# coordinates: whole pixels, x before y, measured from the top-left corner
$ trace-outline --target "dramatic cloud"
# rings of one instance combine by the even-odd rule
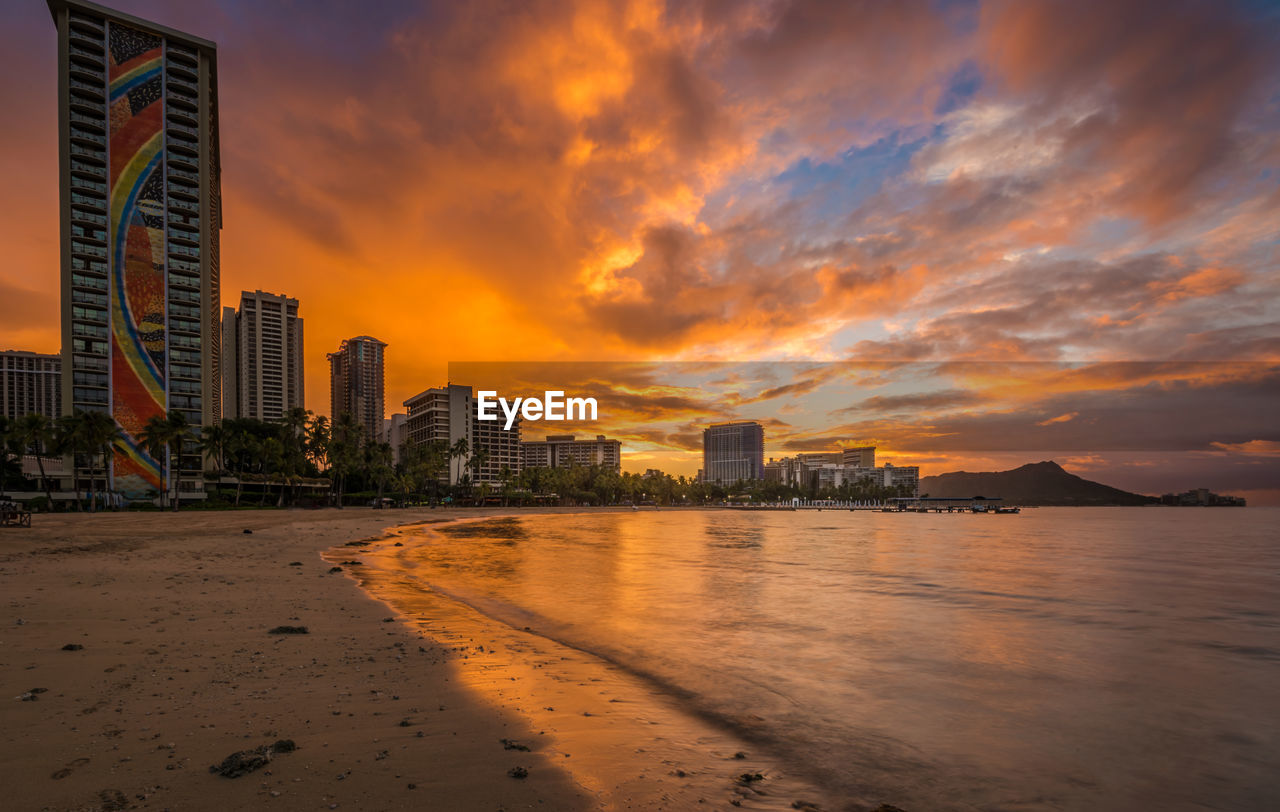
[[[328,409],[326,354],[343,338],[367,333],[388,341],[388,405],[444,381],[450,360],[762,360],[925,362],[1088,362],[1090,372],[968,375],[871,393],[891,366],[857,371],[867,393],[821,407],[825,420],[861,422],[821,431],[805,403],[829,381],[812,373],[707,392],[664,391],[656,378],[616,402],[627,414],[672,417],[645,441],[687,450],[702,419],[758,407],[787,422],[770,435],[770,447],[814,445],[857,430],[891,438],[906,417],[950,415],[953,421],[913,426],[918,454],[956,430],[989,437],[990,412],[1043,400],[1044,409],[1021,419],[1041,432],[1081,431],[1098,412],[1052,400],[1097,385],[1108,397],[1163,381],[1106,373],[1105,361],[1280,361],[1280,275],[1276,271],[1280,24],[1273,10],[1254,2],[981,0],[897,2],[577,0],[345,3],[116,1],[122,10],[218,41],[224,174],[223,301],[257,288],[299,297],[307,323],[309,407]],[[55,34],[43,2],[6,8],[4,45],[17,70],[0,77],[8,124],[0,135],[7,261],[0,269],[0,346],[58,350]],[[1215,386],[1248,385],[1252,373],[1226,365],[1211,376]],[[1197,441],[1240,444],[1268,438],[1197,435]]]

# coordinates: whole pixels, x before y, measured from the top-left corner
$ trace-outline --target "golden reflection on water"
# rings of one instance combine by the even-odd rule
[[[419,576],[491,615],[606,657],[688,705],[761,738],[843,796],[887,799],[915,809],[976,809],[1011,803],[1019,809],[1252,808],[1280,797],[1280,704],[1273,686],[1280,683],[1280,551],[1267,512],[1138,509],[1042,509],[1006,516],[824,512],[748,513],[691,510],[525,517],[440,537],[423,548]]]

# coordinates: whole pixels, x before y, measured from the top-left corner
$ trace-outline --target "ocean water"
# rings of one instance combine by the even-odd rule
[[[855,513],[846,511],[752,512],[681,510],[535,516],[482,520],[420,530],[403,554],[414,561],[414,578],[493,617],[593,653],[660,686],[688,708],[730,727],[840,798],[920,810],[1280,810],[1280,511],[1271,509],[1045,508],[1010,516]]]

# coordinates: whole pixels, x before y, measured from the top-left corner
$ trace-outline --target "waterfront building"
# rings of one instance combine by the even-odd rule
[[[520,448],[522,468],[539,467],[601,466],[617,472],[621,472],[621,444],[619,440],[608,439],[603,435],[597,435],[595,439],[575,439],[575,435],[549,435],[540,441],[521,441]]]
[[[759,480],[763,478],[763,464],[764,441],[763,428],[760,423],[752,421],[731,421],[712,424],[703,431],[705,481],[712,483],[731,484],[741,480]]]
[[[866,468],[875,468],[875,446],[864,446],[862,447],[848,447],[841,449],[839,462],[845,465]]]
[[[62,355],[9,350],[0,352],[0,416],[15,419],[31,413],[38,413],[54,419],[61,415],[61,391]]]
[[[123,434],[108,465],[112,488],[130,498],[165,489],[166,470],[140,442],[141,431],[150,418],[181,412],[197,431],[221,419],[219,260],[221,212],[216,51],[215,43],[83,0],[47,0],[57,29],[62,349],[61,411],[90,410],[111,413]],[[192,442],[179,457],[181,490],[203,493],[202,458]]]
[[[407,441],[407,413],[397,413],[384,420],[383,427],[382,440],[391,446],[393,463],[399,465],[401,446]]]
[[[874,460],[874,446],[827,453],[804,453],[777,459],[771,458],[765,466],[765,479],[787,485],[807,489],[839,488],[845,485],[865,484],[880,487],[905,487],[909,496],[919,496],[919,468],[915,466],[896,466],[889,464],[879,467],[857,463]]]
[[[258,290],[253,292],[242,291],[239,309],[228,307],[223,310],[222,368],[223,382],[223,417],[279,420],[293,408],[305,408],[304,383],[303,320],[298,316],[299,300]]]
[[[1178,506],[1247,506],[1247,500],[1242,497],[1215,494],[1206,488],[1199,488],[1178,494],[1168,493],[1161,496],[1160,503],[1165,505]]]
[[[515,477],[521,469],[520,419],[516,418],[510,430],[504,429],[504,421],[481,421],[477,418],[474,393],[471,386],[448,384],[444,387],[428,389],[404,401],[407,412],[405,427],[406,442],[415,445],[438,442],[450,449],[457,447],[460,440],[466,440],[467,455],[451,455],[440,480],[446,484],[456,484],[466,478],[473,482],[500,483],[504,476]],[[472,465],[472,458],[481,452],[481,462],[478,467]]]
[[[330,412],[331,420],[336,421],[342,413],[349,412],[364,429],[368,440],[376,443],[381,437],[385,415],[384,398],[384,351],[388,344],[369,336],[360,336],[342,341],[338,351],[327,354],[331,375],[331,395]]]

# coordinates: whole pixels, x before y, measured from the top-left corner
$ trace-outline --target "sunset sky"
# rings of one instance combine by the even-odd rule
[[[298,297],[306,324],[307,406],[328,412],[328,353],[344,338],[369,333],[387,342],[387,408],[447,378],[449,361],[789,361],[765,388],[806,381],[813,364],[851,359],[931,372],[890,392],[851,389],[843,419],[823,417],[852,441],[873,440],[930,473],[1055,458],[1080,475],[1147,492],[1204,486],[1274,502],[1280,494],[1280,430],[1269,406],[1280,403],[1280,13],[1265,2],[542,2],[181,2],[122,0],[107,5],[218,42],[223,181],[223,304],[254,288]],[[59,350],[55,30],[44,0],[4,0],[0,217],[0,349]],[[636,448],[636,469],[664,450],[691,474],[689,437],[700,420],[749,414],[706,402]],[[794,437],[796,451],[833,438],[787,420],[797,388],[770,397],[776,437]],[[1020,422],[1017,448],[991,439],[1012,417]],[[1083,436],[1021,439],[1032,426],[1058,432],[1072,424]],[[980,374],[955,362],[996,362]],[[1141,442],[1119,442],[1144,421]]]

